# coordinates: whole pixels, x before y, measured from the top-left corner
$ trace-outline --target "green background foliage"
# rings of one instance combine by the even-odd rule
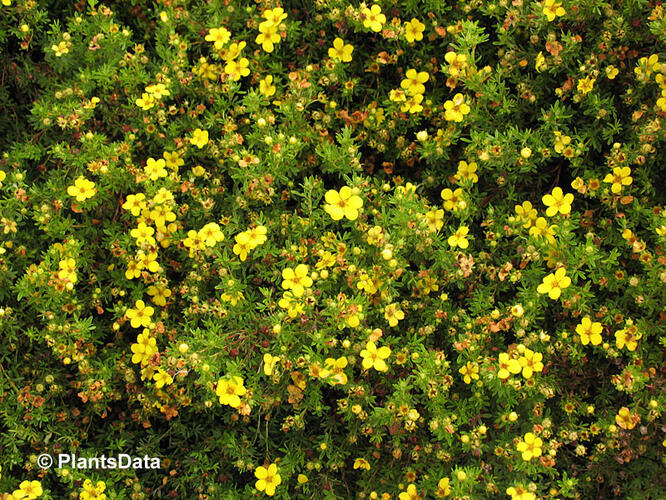
[[[364,24],[364,5],[342,1],[239,2],[235,0],[84,2],[13,0],[0,6],[0,417],[0,491],[19,499],[23,481],[40,481],[43,498],[85,498],[85,480],[104,481],[106,499],[264,497],[255,486],[257,467],[277,463],[280,479],[275,498],[664,498],[666,297],[666,170],[663,165],[666,106],[666,14],[657,2],[560,2],[564,11],[548,21],[548,1],[381,1],[384,22],[379,32]],[[124,453],[161,457],[162,470],[41,470],[36,461],[42,453],[73,453],[86,457]],[[409,69],[428,74],[420,110],[399,101]],[[275,27],[279,39],[271,53],[255,41],[269,10],[280,6],[287,16]],[[357,216],[333,217],[332,201],[346,185],[362,203]],[[542,368],[499,377],[503,353],[517,363],[541,355]],[[299,297],[287,290],[285,271],[304,264],[311,282]],[[220,402],[219,387],[239,376],[246,390],[236,408]],[[386,371],[364,366],[369,341],[390,349]],[[542,287],[562,267],[572,282],[554,298]],[[582,342],[578,327],[586,317],[601,325],[601,341]],[[328,52],[337,36],[354,47],[350,62],[335,61]],[[519,449],[528,432],[541,438],[541,455],[525,460]],[[252,246],[243,260],[238,246],[259,227],[265,228],[265,242]],[[139,333],[155,340],[155,352],[134,362]],[[80,176],[94,183],[95,191],[78,201],[70,188]],[[559,212],[545,213],[556,188],[573,195]],[[409,41],[404,24],[415,18],[424,24],[422,40]],[[145,325],[132,327],[139,300],[154,310]],[[205,36],[222,26],[231,33],[220,51]],[[457,122],[446,112],[459,94],[469,108]],[[248,74],[234,80],[228,62],[247,58]],[[147,106],[137,105],[160,83],[167,92]],[[165,171],[150,179],[148,160],[164,158]],[[200,148],[190,140],[196,129],[208,131],[209,141]],[[212,227],[218,241],[198,244],[203,227]],[[136,237],[140,221],[153,229],[152,241]],[[146,196],[135,216],[128,208],[137,192]],[[276,93],[267,96],[260,84],[270,74]],[[457,73],[445,54],[465,56]],[[246,41],[240,55],[230,58],[229,45]],[[162,305],[153,297],[156,287],[168,295]],[[172,379],[159,388],[154,373]],[[329,359],[345,365],[332,375]],[[468,228],[467,236],[454,242],[459,228]],[[637,343],[622,342],[629,331]]]

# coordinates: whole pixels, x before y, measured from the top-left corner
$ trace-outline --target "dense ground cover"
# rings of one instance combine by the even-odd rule
[[[266,2],[164,0],[123,2],[1,0],[0,11],[0,360],[0,488],[4,499],[293,498],[387,499],[466,498],[471,499],[664,498],[666,297],[666,170],[664,163],[666,100],[666,15],[660,1],[382,1],[372,5],[333,0]],[[123,454],[161,458],[161,469],[44,468],[43,455],[112,456]]]

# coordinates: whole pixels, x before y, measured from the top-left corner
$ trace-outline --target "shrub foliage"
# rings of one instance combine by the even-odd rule
[[[666,177],[663,162],[666,108],[666,14],[660,1],[383,0],[376,5],[343,1],[133,0],[124,2],[3,0],[0,9],[1,78],[0,165],[0,430],[2,498],[215,499],[261,498],[347,499],[508,498],[515,500],[578,498],[664,498],[666,312]],[[91,457],[124,454],[161,458],[159,470],[62,468],[42,469],[38,455]]]

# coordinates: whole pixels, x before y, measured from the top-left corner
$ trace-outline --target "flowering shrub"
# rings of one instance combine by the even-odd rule
[[[666,14],[660,2],[487,1],[275,2],[134,0],[130,2],[2,0],[0,23],[2,58],[0,165],[1,478],[2,499],[293,498],[358,499],[493,498],[665,498],[666,237],[666,173],[662,159],[666,136]],[[45,468],[38,455],[91,457],[124,453],[160,458],[160,470]]]

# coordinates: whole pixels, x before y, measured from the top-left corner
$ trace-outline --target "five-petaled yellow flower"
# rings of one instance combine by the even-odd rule
[[[372,341],[368,341],[365,348],[360,353],[361,357],[363,358],[362,365],[365,370],[372,368],[383,373],[387,371],[388,367],[384,360],[390,356],[391,352],[389,347],[385,346],[377,348],[375,343]]]
[[[300,297],[304,294],[305,288],[311,287],[314,281],[308,276],[309,270],[308,265],[300,264],[293,269],[288,267],[282,270],[282,279],[283,277],[282,287],[286,290],[291,290],[295,297]]]
[[[273,496],[275,493],[276,487],[282,483],[281,478],[278,472],[277,464],[273,463],[266,468],[262,466],[258,467],[255,471],[255,476],[257,480],[255,484],[255,488],[260,491],[264,491],[267,496]]]
[[[326,204],[323,209],[331,216],[333,220],[340,220],[345,217],[349,220],[356,220],[359,214],[359,210],[363,205],[363,201],[358,195],[354,194],[354,190],[347,186],[343,186],[339,192],[332,190],[327,191],[325,195]]]
[[[404,318],[404,312],[400,309],[399,304],[391,304],[385,307],[385,317],[389,323],[390,326],[397,326],[398,322]]]
[[[268,75],[260,81],[259,88],[261,94],[267,97],[272,97],[276,92],[276,87],[273,83],[274,79],[272,75]]]
[[[386,21],[386,16],[381,12],[381,8],[378,4],[374,4],[369,8],[365,7],[362,11],[362,15],[364,18],[363,23],[364,27],[369,28],[374,32],[378,32],[382,30],[382,26]]]
[[[204,147],[208,143],[209,139],[208,130],[202,130],[197,128],[193,132],[192,137],[188,140],[191,144],[196,146],[200,149]]]
[[[537,287],[537,292],[541,294],[547,294],[551,299],[555,300],[559,298],[563,289],[568,288],[571,284],[571,278],[566,275],[566,268],[560,267],[553,273],[548,274],[547,276],[543,278],[543,282]]]
[[[217,50],[221,49],[225,44],[229,41],[231,34],[226,28],[222,27],[220,28],[213,28],[209,29],[209,33],[206,35],[205,40],[210,42],[214,42],[214,48]]]
[[[583,79],[579,80],[578,84],[577,85],[577,90],[583,94],[586,94],[592,91],[593,89],[594,84],[596,80],[595,78],[591,78],[588,76]]]
[[[546,15],[549,22],[553,21],[556,17],[560,17],[566,15],[566,10],[562,6],[562,2],[558,2],[555,0],[545,0],[543,5],[543,9],[542,13]]]
[[[216,388],[216,394],[219,398],[220,405],[228,405],[234,408],[238,408],[241,402],[239,397],[246,394],[247,390],[244,386],[244,382],[242,378],[238,376],[231,376],[233,377],[219,379]]]
[[[640,416],[631,412],[628,407],[621,407],[618,413],[615,417],[615,421],[620,427],[624,429],[629,430],[633,429],[640,419]]]
[[[555,216],[558,212],[563,215],[568,215],[571,211],[571,204],[574,198],[573,194],[569,193],[565,195],[560,187],[555,187],[551,194],[547,194],[542,197],[543,204],[547,206],[546,215],[550,217]]]
[[[415,484],[409,484],[406,491],[399,493],[399,500],[422,500],[422,497],[418,493]]]
[[[82,176],[79,176],[72,185],[67,188],[67,192],[70,196],[75,197],[77,202],[82,202],[89,198],[93,197],[97,191],[95,187],[95,183],[89,180]]]
[[[146,306],[144,300],[137,300],[135,303],[135,309],[127,308],[126,315],[130,320],[132,328],[147,327],[150,325],[152,316],[154,312],[154,308],[150,306]]]
[[[585,316],[582,320],[580,324],[576,326],[576,331],[579,335],[583,345],[587,345],[590,343],[593,345],[599,345],[602,341],[601,333],[603,329],[602,324],[598,322],[592,322],[589,316]]]
[[[465,99],[463,94],[459,93],[454,96],[453,100],[448,100],[444,103],[445,111],[445,120],[449,121],[462,122],[465,115],[469,113],[471,110],[470,106],[465,103]]]
[[[412,43],[415,41],[419,41],[423,39],[423,32],[425,29],[425,24],[421,23],[418,19],[412,17],[411,21],[405,22],[404,26],[405,30],[405,37],[408,42]]]
[[[466,384],[470,384],[474,380],[479,380],[479,367],[478,363],[474,362],[467,362],[464,366],[459,369],[459,373],[463,376],[463,380]]]
[[[335,38],[333,43],[333,47],[328,49],[328,54],[331,59],[338,60],[344,62],[352,62],[352,54],[354,47],[350,44],[346,44],[340,37]]]
[[[624,186],[632,185],[633,179],[630,175],[631,171],[630,167],[626,166],[624,167],[613,167],[613,174],[607,174],[603,180],[603,182],[607,183],[611,183],[611,191],[615,194],[619,194]]]
[[[462,249],[468,249],[469,243],[466,237],[470,229],[466,226],[461,226],[455,233],[448,238],[448,243],[452,248],[459,247]]]
[[[516,446],[517,451],[521,452],[522,457],[524,461],[529,461],[533,458],[540,457],[542,453],[542,449],[543,441],[532,433],[528,431],[525,435],[522,441],[518,442]]]

